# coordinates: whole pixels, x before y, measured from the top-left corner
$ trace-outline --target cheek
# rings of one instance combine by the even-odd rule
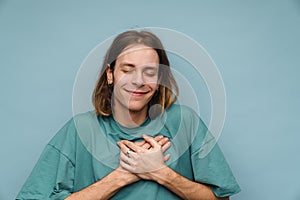
[[[114,77],[114,84],[120,86],[121,86],[129,82],[130,79],[131,78],[126,75],[124,75],[116,74]]]
[[[152,78],[154,77],[150,78],[147,78],[149,79],[145,80],[146,85],[150,88],[152,88],[150,89],[154,92],[158,89],[159,85],[158,82],[158,78],[156,77]]]
[[[147,85],[151,88],[152,88],[153,91],[156,91],[158,89],[159,85],[156,83],[152,83]]]
[[[157,76],[151,77],[146,77],[148,76],[144,77],[144,80],[146,84],[152,87],[156,87],[158,84],[158,77]]]

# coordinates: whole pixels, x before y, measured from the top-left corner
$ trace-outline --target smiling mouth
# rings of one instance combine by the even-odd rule
[[[142,96],[150,92],[151,91],[142,91],[128,90],[125,89],[125,91],[129,93],[134,96]]]

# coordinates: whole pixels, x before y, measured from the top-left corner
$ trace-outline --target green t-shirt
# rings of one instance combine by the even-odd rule
[[[226,161],[215,140],[211,135],[202,121],[194,111],[184,106],[173,105],[163,113],[163,115],[154,119],[147,118],[145,122],[140,126],[136,127],[124,127],[117,123],[112,116],[108,117],[97,116],[94,111],[87,112],[76,116],[66,123],[64,127],[55,135],[45,148],[31,174],[23,186],[16,199],[63,199],[74,192],[79,191],[101,179],[113,171],[119,164],[119,149],[116,142],[124,139],[132,141],[140,141],[143,133],[151,136],[162,135],[169,138],[171,142],[171,147],[164,153],[171,153],[171,158],[165,163],[172,169],[183,176],[193,181],[209,184],[215,195],[221,197],[230,196],[241,191]],[[127,199],[132,200],[141,199],[145,200],[162,199],[180,199],[177,195],[153,181],[141,180],[119,190],[111,199]]]

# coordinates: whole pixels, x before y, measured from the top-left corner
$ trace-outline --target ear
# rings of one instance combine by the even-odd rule
[[[108,84],[113,84],[113,73],[111,69],[109,64],[107,64],[107,67],[106,72]]]

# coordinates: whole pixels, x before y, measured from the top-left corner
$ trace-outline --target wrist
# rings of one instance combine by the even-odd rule
[[[131,173],[122,169],[118,168],[115,170],[116,176],[116,178],[120,179],[120,183],[122,187],[123,186],[128,185],[137,181],[141,179],[140,178],[134,174]]]
[[[167,166],[163,166],[163,167],[155,171],[151,172],[151,174],[152,180],[156,182],[161,185],[164,185],[169,182],[173,180],[171,180],[172,178],[172,172],[175,172]]]

